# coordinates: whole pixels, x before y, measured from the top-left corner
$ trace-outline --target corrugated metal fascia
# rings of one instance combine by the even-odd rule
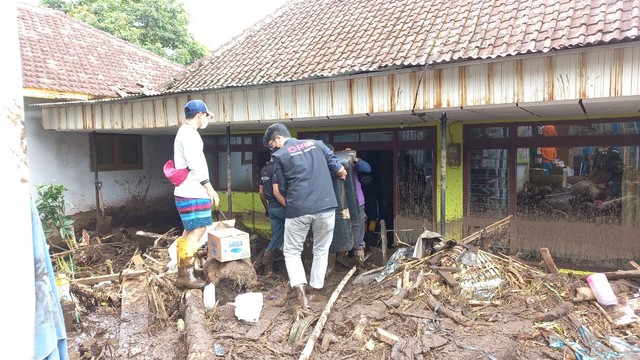
[[[374,73],[319,80],[235,88],[170,96],[143,97],[130,101],[115,102],[116,110],[109,113],[122,115],[121,129],[131,129],[176,126],[182,116],[181,107],[189,98],[203,98],[214,114],[214,121],[220,123],[286,119],[293,118],[310,119],[323,117],[383,113],[421,109],[435,109],[484,105],[534,102],[635,95],[640,94],[640,84],[632,75],[640,73],[639,46],[625,47],[620,46],[527,57],[514,57],[507,61],[477,62],[464,63],[459,66],[436,66],[397,70],[387,73]],[[88,104],[63,105],[72,119],[55,119],[56,112],[45,107],[43,111],[44,124],[54,129],[82,130],[108,123],[99,117],[104,115],[103,109],[77,111],[78,106],[103,107],[108,103]]]

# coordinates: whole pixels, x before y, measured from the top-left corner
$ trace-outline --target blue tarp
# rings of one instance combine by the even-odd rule
[[[35,203],[31,198],[32,233],[34,256],[34,266],[36,298],[35,321],[35,345],[34,354],[36,360],[46,359],[53,360],[68,360],[67,339],[62,310],[56,286],[54,272],[49,254],[49,249]]]

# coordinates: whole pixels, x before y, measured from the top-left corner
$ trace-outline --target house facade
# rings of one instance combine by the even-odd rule
[[[126,224],[128,217],[163,206],[170,209],[166,204],[170,186],[154,176],[152,169],[161,165],[161,159],[156,159],[152,154],[161,153],[170,154],[169,145],[173,140],[169,131],[147,134],[123,131],[115,132],[101,131],[96,136],[96,148],[100,154],[97,175],[93,170],[93,131],[97,128],[71,132],[61,126],[52,131],[43,127],[42,111],[38,106],[42,104],[142,96],[154,93],[154,88],[172,80],[172,75],[184,71],[183,67],[73,19],[58,11],[24,4],[17,4],[17,21],[21,56],[28,162],[31,183],[35,186],[50,184],[66,186],[65,199],[69,204],[65,210],[71,214],[78,214],[79,230],[95,220],[97,208],[130,209],[114,221],[122,225]],[[135,210],[130,204],[147,204]],[[104,200],[101,205],[98,191]]]
[[[640,42],[639,1],[569,1],[561,3],[541,0],[480,2],[399,0],[391,1],[293,1],[185,71],[160,94],[142,97],[46,105],[42,107],[42,130],[129,134],[175,133],[182,120],[182,105],[192,98],[202,98],[216,116],[203,134],[214,187],[227,195],[221,206],[251,225],[259,221],[262,211],[257,194],[257,173],[269,155],[260,140],[269,123],[284,122],[297,137],[322,139],[340,150],[349,146],[374,168],[367,201],[375,203],[377,219],[384,219],[395,240],[412,241],[424,228],[441,232],[454,240],[509,215],[515,216],[511,235],[500,246],[513,253],[535,256],[540,247],[548,247],[559,260],[610,266],[640,257],[640,117]],[[147,171],[152,181],[162,182],[161,164],[171,154],[156,147]]]

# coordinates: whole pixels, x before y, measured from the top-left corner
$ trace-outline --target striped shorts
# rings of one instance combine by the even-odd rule
[[[205,227],[212,224],[211,200],[208,198],[185,198],[176,196],[175,199],[176,206],[184,227],[187,232],[201,227]]]

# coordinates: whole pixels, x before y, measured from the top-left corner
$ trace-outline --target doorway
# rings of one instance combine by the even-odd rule
[[[378,232],[380,220],[384,220],[387,229],[393,229],[394,223],[394,191],[393,172],[394,166],[392,150],[364,150],[357,152],[358,157],[368,162],[371,166],[372,170],[370,174],[364,174],[359,178],[361,183],[363,192],[365,199],[365,212],[367,216],[367,229]]]

